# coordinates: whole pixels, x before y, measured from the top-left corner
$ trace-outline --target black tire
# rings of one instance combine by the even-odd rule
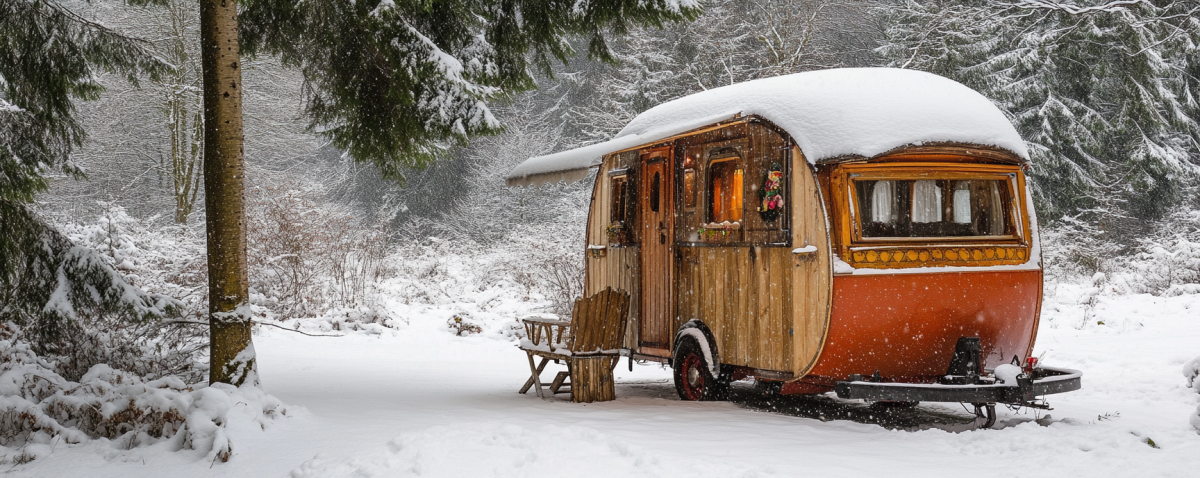
[[[719,377],[714,377],[710,370],[710,365],[707,361],[701,348],[694,337],[684,336],[677,344],[673,360],[674,370],[674,380],[677,392],[682,401],[698,401],[727,400],[730,385],[729,374],[719,373]]]

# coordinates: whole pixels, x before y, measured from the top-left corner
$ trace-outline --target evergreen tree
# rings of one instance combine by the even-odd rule
[[[574,54],[566,38],[579,34],[589,38],[588,52],[592,57],[612,61],[605,35],[626,33],[630,26],[661,25],[663,21],[687,19],[699,11],[692,0],[538,1],[508,0],[499,2],[472,0],[397,2],[390,0],[346,2],[340,1],[245,0],[239,13],[237,2],[205,0],[201,2],[201,41],[205,113],[204,169],[208,251],[211,342],[210,382],[253,383],[255,357],[250,337],[243,184],[245,165],[242,133],[240,51],[281,55],[285,64],[299,67],[305,78],[311,127],[357,160],[374,162],[386,177],[401,179],[404,168],[420,167],[442,156],[450,144],[463,144],[472,136],[498,132],[501,126],[489,110],[486,102],[535,87],[532,67],[548,73],[553,60],[564,61]]]
[[[100,337],[115,337],[120,329],[156,323],[156,319],[171,314],[177,302],[167,297],[143,292],[132,285],[98,254],[76,245],[35,215],[28,205],[37,193],[45,190],[52,174],[83,178],[85,173],[70,161],[70,154],[86,138],[77,116],[76,101],[96,99],[103,88],[97,81],[98,71],[123,73],[136,83],[136,74],[145,72],[156,78],[168,67],[149,52],[147,43],[129,38],[80,17],[56,1],[0,0],[0,232],[0,321],[10,321],[32,332],[37,353],[65,358],[65,375],[80,375],[112,350]],[[144,338],[156,332],[143,330],[133,335]],[[120,349],[132,343],[111,345]]]
[[[103,89],[96,78],[99,71],[125,73],[133,84],[137,83],[136,73],[146,72],[156,79],[169,68],[151,53],[148,43],[122,35],[76,15],[56,1],[0,0],[0,200],[22,203],[31,201],[36,193],[47,189],[47,175],[64,174],[77,178],[85,177],[83,171],[70,162],[70,153],[83,142],[86,136],[77,118],[76,100],[95,100]]]
[[[694,21],[659,29],[639,29],[620,39],[616,55],[621,62],[586,72],[579,79],[571,116],[588,142],[609,139],[639,113],[670,100],[709,89],[750,80],[822,68],[861,66],[857,61],[864,57],[876,60],[870,52],[874,37],[863,5],[843,0],[711,0],[705,4],[705,13]]]
[[[488,108],[488,102],[536,87],[534,72],[549,74],[555,61],[565,61],[576,53],[569,38],[584,37],[589,57],[611,62],[616,59],[609,46],[609,35],[623,35],[636,27],[660,27],[666,22],[694,18],[700,11],[694,0],[528,1],[524,0],[384,1],[335,2],[331,1],[250,0],[241,14],[243,49],[250,54],[280,54],[285,64],[299,67],[304,72],[311,126],[357,160],[374,162],[388,178],[402,178],[405,169],[422,166],[446,154],[450,146],[463,144],[474,135],[497,133],[502,127]]]
[[[878,50],[893,66],[929,71],[953,78],[984,93],[1008,113],[1029,145],[1034,164],[1034,189],[1041,211],[1050,219],[1077,215],[1100,226],[1109,240],[1129,241],[1183,198],[1183,185],[1195,178],[1200,162],[1200,109],[1197,102],[1197,61],[1200,50],[1200,17],[1197,3],[1165,0],[1104,2],[1088,6],[1036,0],[1001,3],[978,1],[958,2],[907,0],[881,11],[890,23],[885,44]]]

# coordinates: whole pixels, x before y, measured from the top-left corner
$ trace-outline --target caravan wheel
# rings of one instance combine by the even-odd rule
[[[723,400],[728,388],[728,380],[719,380],[726,377],[714,377],[699,345],[693,337],[685,337],[678,343],[673,361],[674,367],[674,380],[677,391],[681,399],[687,401],[710,400]]]

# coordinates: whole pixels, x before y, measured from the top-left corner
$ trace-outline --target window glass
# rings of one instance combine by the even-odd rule
[[[743,172],[738,166],[738,160],[734,159],[721,160],[710,163],[709,172],[710,221],[716,223],[727,222],[740,222],[742,218]]]
[[[626,219],[625,215],[627,207],[627,198],[628,196],[626,192],[627,175],[616,176],[611,178],[611,206],[610,221],[613,223],[624,223]]]
[[[695,163],[691,157],[685,157],[683,165],[683,186],[682,191],[684,208],[689,209],[694,208],[697,202],[696,197],[696,183],[697,173],[695,167]]]
[[[1006,236],[1016,235],[1009,210],[1012,200],[1008,182],[1000,179],[970,179],[964,180],[853,180],[858,200],[858,218],[863,238],[870,238]]]
[[[650,194],[650,199],[649,197],[651,211],[658,212],[660,207],[661,189],[661,176],[659,172],[655,172],[652,180]]]
[[[694,208],[696,204],[695,190],[696,174],[695,169],[684,170],[683,182],[684,208]]]

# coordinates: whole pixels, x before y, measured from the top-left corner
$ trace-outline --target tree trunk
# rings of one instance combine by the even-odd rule
[[[204,171],[210,316],[210,383],[253,384],[257,383],[248,298],[244,196],[244,162],[242,104],[237,12],[238,0],[201,0],[201,48],[204,106]]]

